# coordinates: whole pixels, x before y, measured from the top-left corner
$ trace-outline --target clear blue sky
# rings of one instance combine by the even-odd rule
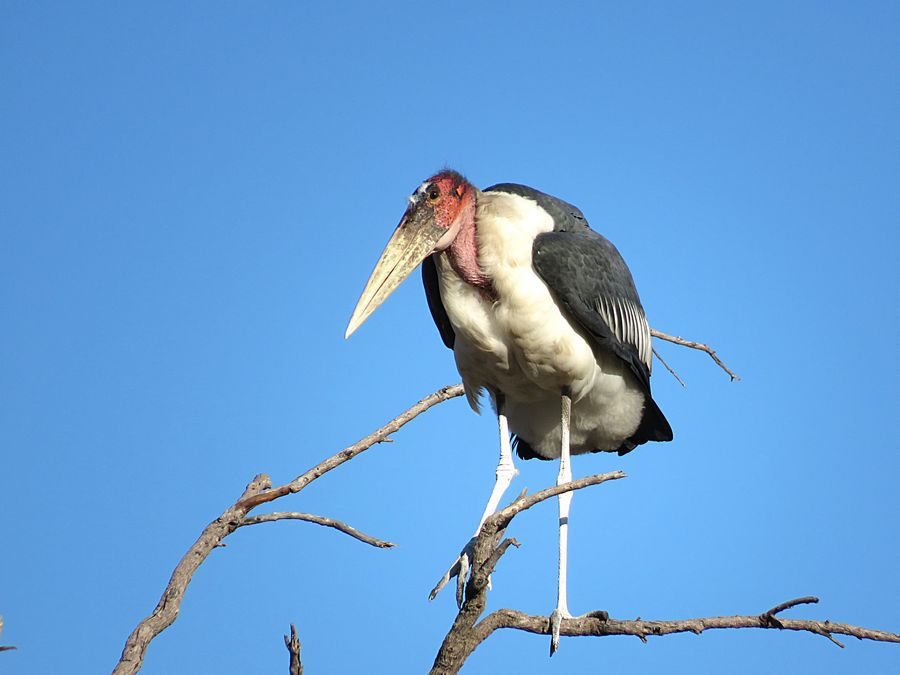
[[[900,631],[900,456],[897,437],[900,94],[897,3],[516,3],[486,7],[479,3],[4,3],[0,9],[0,408],[1,612],[6,621],[0,671],[20,675],[109,672],[133,626],[154,607],[171,570],[199,533],[262,470],[281,483],[372,430],[430,391],[457,380],[451,355],[440,343],[415,276],[347,343],[342,335],[358,293],[415,186],[446,164],[483,186],[502,181],[524,182],[576,203],[628,260],[654,327],[711,343],[744,380],[733,384],[700,353],[658,346],[688,384],[684,390],[658,366],[654,394],[674,427],[676,440],[627,455],[576,457],[575,475],[623,468],[629,479],[576,494],[572,509],[570,607],[574,613],[603,608],[615,616],[669,619],[760,611],[796,595],[817,594],[822,603],[790,614]],[[297,623],[309,673],[424,672],[456,613],[449,593],[429,605],[425,595],[474,528],[490,490],[497,450],[494,420],[455,400],[419,419],[395,437],[277,507],[331,515],[401,545],[393,551],[371,549],[339,533],[303,523],[279,523],[240,530],[200,568],[177,621],[148,651],[145,673],[286,673],[282,633]],[[630,673],[882,673],[900,669],[900,647],[849,640],[844,651],[817,636],[746,631],[655,639],[564,639],[559,655],[547,660],[548,638],[499,633],[477,651],[465,672]],[[488,605],[548,614],[555,600],[555,503],[518,518],[510,533],[523,543],[500,563]],[[551,485],[557,465],[523,461],[513,490]]]

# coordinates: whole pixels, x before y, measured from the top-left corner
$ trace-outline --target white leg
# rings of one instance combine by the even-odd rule
[[[500,458],[496,471],[495,483],[485,509],[473,536],[463,549],[457,560],[444,575],[429,595],[429,599],[433,600],[443,587],[455,576],[457,580],[457,586],[456,597],[458,606],[462,606],[466,580],[474,551],[475,541],[486,519],[492,515],[496,510],[500,500],[513,479],[518,472],[513,462],[507,419],[504,412],[505,406],[503,395],[499,393],[493,393],[494,400],[498,415],[498,422],[500,438]]]
[[[483,514],[475,531],[474,536],[478,535],[485,520],[495,512],[503,495],[513,479],[518,473],[513,462],[507,419],[505,415],[505,404],[502,394],[495,394],[495,402],[497,409],[500,440],[500,456],[495,475],[495,484]]]
[[[550,651],[551,657],[557,649],[559,644],[559,633],[562,618],[571,618],[567,605],[567,549],[569,514],[572,497],[571,491],[558,495],[559,511],[559,555],[558,578],[558,595],[556,608],[551,615],[551,646]],[[561,443],[560,468],[557,480],[557,485],[571,481],[572,477],[570,457],[570,438],[571,398],[565,391],[562,395],[561,426]]]

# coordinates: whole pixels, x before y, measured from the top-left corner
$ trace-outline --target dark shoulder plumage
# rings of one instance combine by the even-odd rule
[[[561,232],[578,232],[591,231],[584,214],[577,207],[563,200],[527,186],[513,183],[500,183],[487,188],[483,192],[501,192],[513,194],[533,200],[554,219],[554,231]]]

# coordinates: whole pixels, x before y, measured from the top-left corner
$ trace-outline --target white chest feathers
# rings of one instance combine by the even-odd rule
[[[573,403],[572,451],[578,453],[600,448],[614,448],[637,429],[643,409],[643,396],[622,362],[616,357],[595,352],[579,327],[569,321],[532,265],[533,240],[539,233],[553,231],[553,220],[534,201],[504,192],[481,193],[476,215],[479,265],[493,283],[493,297],[462,280],[452,267],[446,253],[436,256],[441,298],[455,333],[454,355],[471,406],[478,411],[478,395],[484,387],[505,394],[510,427],[544,456],[558,456],[560,394],[564,388],[570,389]]]
[[[570,387],[576,400],[595,373],[596,360],[591,346],[560,310],[549,289],[532,268],[532,243],[538,234],[553,230],[553,220],[533,201],[508,193],[481,193],[476,215],[479,264],[493,283],[494,298],[458,278],[445,253],[437,258],[442,299],[457,336],[455,351],[457,364],[467,386],[475,392],[486,386],[499,389],[510,396],[523,400],[542,398],[549,392],[557,394],[565,387]]]

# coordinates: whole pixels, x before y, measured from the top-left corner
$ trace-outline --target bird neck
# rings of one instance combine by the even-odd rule
[[[488,296],[493,296],[493,288],[491,280],[485,273],[480,265],[478,255],[476,216],[476,198],[474,189],[470,188],[463,200],[459,215],[460,225],[458,234],[450,245],[447,251],[451,265],[458,275],[469,284],[480,289]]]

